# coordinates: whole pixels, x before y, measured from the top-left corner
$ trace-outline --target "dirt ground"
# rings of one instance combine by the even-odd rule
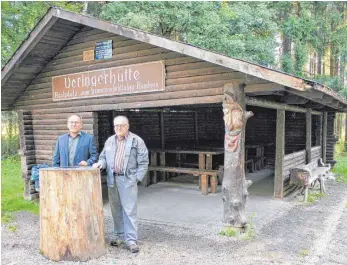
[[[97,259],[86,262],[55,262],[55,264],[149,264],[238,264],[265,264],[301,264],[330,265],[347,264],[347,185],[331,182],[327,186],[328,192],[327,196],[312,204],[304,204],[294,197],[285,202],[290,206],[285,213],[269,220],[257,230],[253,238],[246,240],[240,240],[219,235],[214,229],[203,228],[202,226],[183,226],[166,223],[140,219],[139,230],[140,237],[139,241],[140,253],[132,254],[123,248],[109,247],[105,255]],[[15,232],[11,231],[6,224],[2,224],[1,264],[21,264],[25,265],[36,264],[54,264],[39,253],[39,217],[26,212],[15,213],[15,221],[11,224],[17,228]],[[106,240],[112,229],[112,220],[110,215],[105,215]]]

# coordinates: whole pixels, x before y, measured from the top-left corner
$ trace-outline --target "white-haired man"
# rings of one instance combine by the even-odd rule
[[[111,239],[111,245],[118,246],[125,242],[129,250],[133,253],[139,252],[139,248],[137,244],[138,229],[137,224],[137,197],[138,193],[137,182],[143,180],[147,171],[149,162],[148,155],[148,151],[144,142],[140,137],[134,134],[129,131],[129,122],[126,116],[117,116],[114,120],[115,135],[108,138],[99,157],[99,161],[92,166],[94,167],[107,169],[107,179],[109,199],[112,214],[114,221],[114,232],[115,236]]]

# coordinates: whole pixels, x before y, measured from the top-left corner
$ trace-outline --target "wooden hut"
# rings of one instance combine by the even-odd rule
[[[261,66],[134,29],[99,20],[95,18],[55,8],[51,8],[41,20],[2,70],[2,85],[1,96],[2,110],[18,110],[20,125],[20,140],[22,164],[22,174],[25,181],[25,198],[30,199],[37,196],[30,178],[32,165],[43,163],[51,164],[52,154],[57,137],[66,131],[66,119],[69,114],[78,113],[83,117],[84,130],[94,135],[98,149],[102,150],[105,140],[113,133],[112,118],[119,113],[127,115],[131,123],[131,130],[142,137],[151,151],[151,166],[164,166],[173,161],[188,165],[190,161],[184,158],[195,155],[199,156],[200,169],[215,170],[223,163],[220,153],[198,152],[178,155],[171,151],[177,147],[194,149],[203,146],[223,149],[225,128],[223,119],[222,104],[226,86],[233,82],[241,84],[244,91],[246,108],[255,114],[249,119],[246,129],[246,169],[266,167],[275,169],[274,196],[280,199],[284,196],[290,168],[308,162],[313,158],[322,157],[324,161],[333,164],[333,151],[336,140],[333,130],[335,113],[347,111],[347,101],[339,95],[324,85]],[[158,181],[156,174],[145,184]]]

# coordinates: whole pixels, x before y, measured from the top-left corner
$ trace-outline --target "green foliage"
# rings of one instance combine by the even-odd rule
[[[299,254],[299,255],[304,256],[308,256],[309,252],[307,249],[304,249],[300,251]]]
[[[233,228],[229,227],[228,228],[224,228],[222,231],[221,230],[219,234],[225,236],[231,237],[235,237],[237,234],[237,233]]]
[[[12,212],[19,211],[29,211],[38,215],[39,211],[39,206],[36,202],[26,201],[23,198],[23,181],[21,177],[21,165],[20,160],[16,159],[7,159],[2,161],[1,166],[1,206],[2,210],[1,215],[3,222],[7,222],[11,221],[12,217]]]
[[[336,163],[332,171],[336,176],[336,181],[344,183],[347,183],[347,152],[342,152],[338,154],[335,154]]]
[[[88,3],[88,14],[122,25],[132,27],[196,46],[238,58],[274,68],[278,67],[285,72],[316,80],[325,84],[347,97],[347,87],[343,83],[343,77],[347,71],[342,66],[338,77],[321,76],[324,72],[319,71],[313,76],[306,72],[305,67],[313,55],[320,58],[325,65],[325,74],[330,72],[328,68],[332,57],[340,65],[347,65],[347,2],[287,1],[264,2],[190,1],[181,2],[169,1],[149,1],[115,2],[93,1]],[[32,2],[18,1],[3,1],[1,5],[2,9],[1,62],[3,66],[12,55],[36,24],[44,15],[50,6],[56,6],[76,12],[82,12],[84,2],[36,1]],[[285,38],[287,45],[284,52],[280,48]]]
[[[16,112],[12,111],[7,111],[9,112],[3,111],[5,112],[1,112],[2,133],[1,136],[1,159],[5,159],[11,156],[18,155],[19,145],[19,137],[18,118]]]
[[[308,203],[313,203],[317,201],[319,199],[325,197],[325,195],[324,194],[319,192],[320,193],[309,192],[308,195],[308,200],[307,198]]]
[[[277,28],[276,24],[273,20],[273,14],[267,3],[217,2],[112,2],[103,6],[100,18],[123,25],[141,29],[147,31],[173,39],[183,41],[196,46],[266,65],[274,63],[274,52],[276,44],[274,36]]]

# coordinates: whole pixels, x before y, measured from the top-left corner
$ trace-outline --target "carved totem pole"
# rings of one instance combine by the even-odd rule
[[[244,86],[235,82],[224,85],[224,91],[223,108],[225,127],[225,144],[224,173],[222,187],[222,191],[224,207],[224,212],[223,221],[224,229],[235,229],[242,232],[246,229],[247,220],[245,210],[246,199],[248,195],[247,188],[253,183],[250,181],[245,181],[245,154],[244,150],[245,136],[245,130],[247,119],[253,116],[253,112],[245,112],[245,101]]]

